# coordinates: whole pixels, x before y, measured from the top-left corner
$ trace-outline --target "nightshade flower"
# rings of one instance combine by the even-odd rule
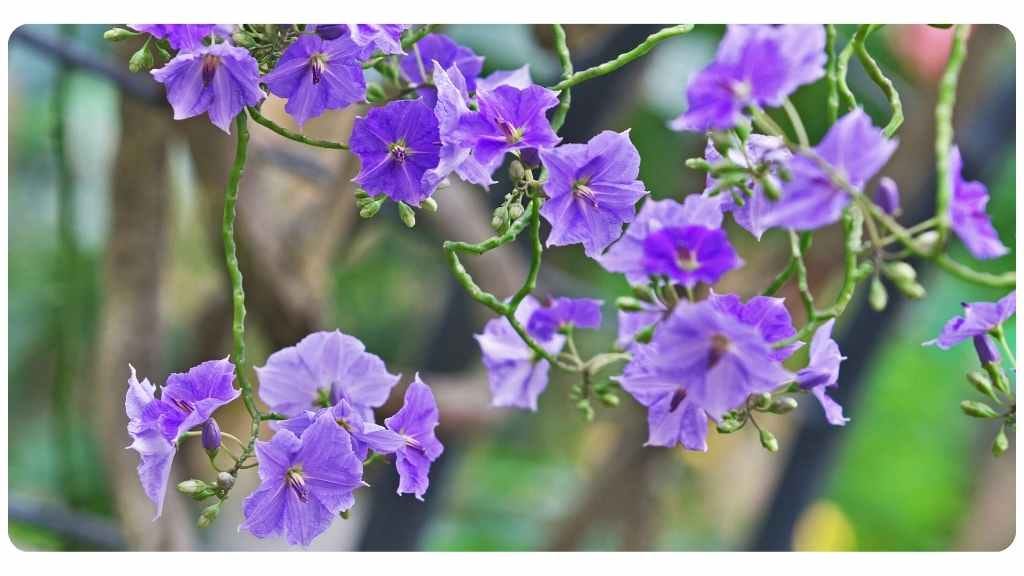
[[[533,411],[537,410],[537,399],[548,383],[549,361],[537,357],[527,344],[523,342],[507,319],[502,317],[490,320],[485,326],[483,333],[475,336],[481,348],[483,363],[487,369],[493,405],[523,408]],[[520,324],[527,325],[534,312],[541,306],[534,296],[527,296],[519,306],[514,316]],[[548,340],[537,340],[541,347],[551,354],[557,354],[565,343],[565,336],[555,335]]]
[[[964,312],[963,316],[957,316],[948,321],[937,338],[924,343],[924,345],[934,345],[941,349],[946,350],[959,343],[969,338],[973,338],[980,357],[984,360],[989,351],[994,351],[994,347],[989,340],[989,333],[1001,327],[1003,323],[1015,314],[1016,299],[1015,290],[996,302],[985,302],[963,303]]]
[[[950,152],[950,176],[952,180],[952,199],[950,206],[951,228],[966,246],[973,256],[980,259],[991,259],[1006,255],[1009,250],[1000,240],[985,209],[989,199],[988,191],[983,183],[975,181],[965,181],[962,175],[962,158],[958,147],[953,146]]]
[[[298,437],[288,430],[278,430],[270,442],[257,441],[255,450],[259,464],[260,486],[245,499],[243,506],[244,520],[241,527],[260,538],[283,535],[289,544],[307,546],[330,525],[340,512],[350,509],[354,503],[353,492],[362,485],[362,462],[353,454],[346,432],[335,421],[332,415],[325,412]]]
[[[548,304],[537,309],[531,316],[527,325],[528,333],[540,340],[548,340],[554,336],[557,331],[568,326],[587,329],[599,329],[602,321],[601,307],[603,302],[595,299],[558,297],[554,299]]]
[[[491,173],[499,166],[507,152],[529,148],[550,148],[556,145],[560,140],[551,127],[545,112],[558,104],[556,92],[534,85],[521,89],[508,85],[502,85],[490,91],[476,91],[478,112],[462,115],[452,135],[463,146],[470,148],[475,159]],[[466,78],[467,90],[473,91],[468,78]]]
[[[668,226],[649,235],[644,242],[644,271],[651,276],[662,274],[667,276],[676,282],[690,288],[701,282],[711,285],[717,282],[725,273],[742,265],[742,261],[731,246],[723,229],[711,229],[700,226],[688,226],[684,227]]]
[[[637,344],[636,339],[638,333],[661,321],[666,315],[669,310],[659,301],[652,303],[644,302],[641,310],[633,312],[619,310],[617,318],[618,328],[616,346],[622,350],[629,350]]]
[[[230,124],[245,107],[258,104],[265,96],[259,86],[259,64],[245,49],[222,42],[207,46],[201,46],[189,51],[181,51],[163,67],[151,72],[155,80],[165,85],[168,100],[172,107],[176,121],[207,113],[212,123],[224,131],[230,133]]]
[[[484,58],[478,55],[469,48],[458,44],[447,35],[433,33],[425,36],[414,45],[412,50],[400,59],[399,64],[401,73],[411,84],[420,86],[418,92],[429,106],[433,106],[436,92],[428,85],[432,72],[432,62],[437,61],[445,71],[457,67],[464,78],[469,92],[476,91],[476,80],[483,67]]]
[[[718,421],[729,411],[742,406],[750,395],[770,391],[794,378],[773,356],[774,351],[759,330],[718,309],[709,301],[694,303],[682,301],[655,330],[650,344],[633,346],[631,360],[618,380],[626,391],[648,408],[649,432],[648,445],[672,447],[678,443],[691,450],[706,451],[707,417]]]
[[[566,144],[553,149],[539,151],[542,162],[550,174],[543,188],[549,198],[541,208],[541,215],[552,225],[546,246],[560,246],[582,243],[587,256],[596,258],[616,239],[622,234],[622,225],[634,221],[636,202],[647,194],[644,184],[638,179],[640,160],[639,153],[630,140],[628,130],[621,133],[603,131],[585,144]]]
[[[131,24],[130,27],[136,31],[146,33],[158,39],[165,39],[172,49],[190,51],[202,46],[204,39],[211,36],[222,39],[230,39],[232,32],[232,27],[228,25],[202,24]]]
[[[649,281],[650,273],[645,263],[645,243],[649,237],[667,227],[681,228],[692,227],[700,227],[710,230],[720,229],[723,219],[719,199],[704,197],[697,195],[688,195],[682,204],[670,199],[657,201],[652,199],[648,199],[620,239],[605,253],[595,258],[605,269],[611,272],[623,273],[631,284],[643,284]]]
[[[762,214],[761,223],[767,227],[779,226],[800,230],[811,230],[836,222],[852,199],[848,191],[836,185],[815,159],[798,154],[789,163],[791,180],[783,184],[781,198],[770,205],[766,214]],[[881,130],[873,126],[870,118],[859,107],[839,119],[813,151],[854,189],[859,189],[884,166],[897,146],[897,142],[886,138]]]
[[[830,337],[835,322],[833,318],[820,326],[815,332],[810,344],[809,359],[807,367],[797,372],[796,381],[802,389],[807,390],[817,398],[825,413],[827,421],[832,425],[843,426],[850,419],[843,417],[843,408],[826,394],[827,388],[837,386],[840,364],[845,358],[840,352],[837,343]]]
[[[464,180],[487,188],[494,183],[492,176],[494,168],[490,168],[481,164],[472,153],[472,147],[462,145],[456,136],[456,130],[462,117],[471,113],[468,103],[469,98],[465,80],[458,68],[454,67],[446,72],[436,60],[433,64],[433,80],[437,93],[437,101],[433,110],[439,124],[439,131],[442,145],[438,167],[428,173],[429,180],[439,182],[454,171]]]
[[[294,117],[300,128],[310,119],[319,116],[327,109],[339,109],[364,99],[366,84],[359,56],[362,48],[346,38],[328,41],[314,34],[303,34],[286,48],[272,71],[265,75],[262,80],[273,94],[288,99],[284,110]]]
[[[792,319],[784,303],[784,299],[766,296],[754,296],[744,303],[739,296],[730,294],[720,295],[712,291],[707,300],[717,309],[731,315],[744,324],[757,328],[765,341],[773,346],[796,335],[797,332],[793,325]],[[789,345],[775,349],[772,355],[777,361],[783,361],[804,345],[800,340]]]
[[[799,86],[813,82],[824,75],[826,60],[824,27],[819,25],[729,25],[725,35],[719,45],[715,60],[690,80],[687,90],[688,110],[670,124],[673,129],[698,131],[730,129],[741,119],[745,108],[750,105],[765,106],[778,106]]]
[[[777,175],[778,167],[788,162],[793,157],[780,138],[758,134],[752,134],[747,138],[746,154],[734,149],[729,150],[729,161],[736,165],[747,167],[749,158],[756,168],[767,169],[767,178],[772,178],[776,185],[781,185]],[[762,216],[768,212],[774,203],[766,197],[762,184],[757,180],[751,178],[747,183],[752,195],[743,197],[744,201],[742,205],[735,201],[729,190],[723,190],[719,194],[721,209],[725,212],[732,212],[735,222],[759,240],[768,227],[762,222]],[[717,164],[722,158],[709,139],[705,151],[705,160],[711,164]],[[709,174],[707,177],[705,195],[709,195],[710,191],[717,185],[718,180]]]
[[[417,375],[405,393],[403,406],[398,412],[384,421],[389,430],[399,435],[403,441],[401,446],[395,451],[396,457],[395,463],[399,476],[398,494],[411,493],[421,501],[429,486],[429,473],[431,465],[443,452],[443,446],[436,436],[434,430],[438,424],[438,411],[435,399],[430,389]]]
[[[394,200],[417,206],[434,192],[437,183],[428,173],[438,167],[442,145],[440,138],[439,125],[432,110],[418,100],[397,100],[383,107],[371,109],[365,117],[357,118],[354,124],[350,140],[350,149],[361,161],[361,173],[354,179],[371,196],[385,195]]]
[[[380,454],[394,453],[405,441],[397,434],[375,423],[371,420],[367,420],[344,399],[340,399],[333,407],[306,411],[301,415],[281,421],[276,424],[278,429],[286,429],[299,437],[325,412],[329,412],[337,424],[343,428],[349,435],[354,454],[361,460],[365,460],[371,450]]]
[[[486,90],[491,91],[495,89],[499,86],[510,86],[519,89],[525,89],[534,83],[530,71],[529,65],[527,64],[513,70],[501,70],[495,71],[486,77],[478,79],[476,83],[476,91]]]
[[[308,335],[295,345],[275,352],[268,358],[265,366],[255,368],[260,382],[259,397],[274,411],[289,417],[301,416],[306,410],[333,406],[344,398],[365,421],[374,422],[372,409],[383,405],[400,376],[388,373],[383,361],[377,356],[368,352],[359,340],[336,330],[332,332],[318,332]]]
[[[204,424],[218,408],[233,401],[241,393],[232,386],[234,378],[234,366],[228,359],[200,363],[185,373],[170,374],[158,398],[155,387],[146,378],[140,383],[137,379],[135,369],[131,365],[125,404],[126,413],[129,418],[128,431],[133,441],[129,448],[136,450],[140,456],[138,471],[143,490],[156,507],[156,518],[161,514],[172,462],[180,436],[194,427]]]
[[[343,26],[349,37],[354,43],[364,49],[364,56],[371,56],[374,51],[392,55],[405,54],[401,41],[401,35],[411,25],[403,24],[350,24]]]

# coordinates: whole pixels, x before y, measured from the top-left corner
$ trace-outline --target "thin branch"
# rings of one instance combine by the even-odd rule
[[[950,156],[953,139],[953,113],[960,70],[966,55],[966,41],[970,26],[961,24],[955,27],[953,40],[947,65],[940,82],[935,110],[935,146],[937,186],[936,195],[936,214],[940,238],[939,247],[945,243],[950,225],[950,208],[952,197],[951,161]]]
[[[254,107],[249,107],[248,112],[255,122],[288,139],[304,144],[315,147],[339,150],[348,150],[348,146],[344,144],[332,141],[309,138],[298,133],[288,130],[262,115],[258,109]]]
[[[661,41],[690,32],[695,26],[691,24],[682,24],[665,28],[647,37],[641,44],[629,51],[624,53],[609,61],[604,63],[573,74],[552,87],[553,90],[560,91],[576,86],[588,80],[611,73],[648,53]]]

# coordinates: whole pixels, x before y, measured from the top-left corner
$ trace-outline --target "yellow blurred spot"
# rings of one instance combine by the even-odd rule
[[[794,530],[792,548],[797,551],[845,551],[854,550],[856,546],[856,537],[854,528],[841,509],[835,503],[825,500],[819,500],[807,509],[799,519]]]

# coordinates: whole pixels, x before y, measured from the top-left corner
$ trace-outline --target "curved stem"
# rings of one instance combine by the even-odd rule
[[[837,33],[835,25],[829,23],[826,27],[826,50],[827,54],[826,75],[826,79],[828,88],[827,109],[828,125],[834,124],[838,118],[839,96],[836,45]]]
[[[573,66],[564,29],[561,24],[553,24],[556,51],[557,51],[562,69],[562,74],[563,82],[569,81],[573,74]],[[552,116],[550,123],[553,130],[557,132],[564,123],[566,116],[571,105],[571,91],[569,86],[562,88],[559,97],[559,104]]]
[[[553,90],[560,91],[573,87],[591,79],[608,74],[645,55],[659,43],[664,40],[690,32],[695,26],[691,24],[683,24],[664,28],[647,37],[641,44],[629,51],[622,54],[611,60],[601,64],[573,74],[552,87]]]
[[[348,150],[348,146],[344,144],[332,141],[309,138],[298,133],[289,130],[262,115],[256,107],[249,107],[248,112],[255,122],[288,139],[304,144],[315,147],[338,150]]]
[[[947,66],[940,81],[935,111],[935,145],[937,186],[936,195],[936,218],[938,218],[939,246],[943,245],[947,237],[950,224],[950,206],[952,198],[952,182],[950,154],[953,141],[953,116],[959,73],[966,55],[966,41],[969,25],[956,25]]]
[[[539,209],[541,201],[538,197],[530,202],[529,210],[531,255],[531,262],[527,277],[523,285],[512,298],[508,305],[508,309],[514,313],[523,299],[535,289],[541,263],[543,247],[540,237],[540,220]]]
[[[810,144],[807,132],[797,109],[787,97],[783,104],[784,110],[797,136],[797,141],[801,147],[809,147]]]
[[[854,41],[852,38],[839,54],[836,61],[836,76],[839,92],[845,101],[849,109],[854,109],[858,105],[855,97],[847,82],[847,78],[849,67],[849,63],[854,53],[855,47]]]
[[[854,38],[854,45],[859,59],[868,75],[882,90],[889,102],[892,111],[890,120],[883,130],[886,137],[892,137],[904,121],[904,117],[901,99],[899,94],[891,80],[886,76],[880,67],[868,51],[866,45],[867,36],[877,28],[871,25],[865,25],[859,28]]]

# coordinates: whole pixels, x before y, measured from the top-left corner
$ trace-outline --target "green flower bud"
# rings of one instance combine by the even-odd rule
[[[638,331],[634,336],[634,340],[639,343],[645,344],[650,343],[655,329],[655,325],[652,325]]]
[[[769,408],[769,411],[775,414],[785,414],[792,411],[798,407],[798,403],[794,398],[788,397],[783,397],[774,401]]]
[[[992,454],[997,458],[1007,451],[1009,443],[1008,438],[1005,432],[1005,428],[1001,427],[992,444]]]
[[[499,230],[505,227],[508,220],[508,210],[505,206],[500,206],[494,210],[491,224],[493,229]]]
[[[919,249],[920,250],[927,254],[931,254],[937,246],[940,236],[938,232],[933,230],[930,230],[918,235],[914,240]]]
[[[1001,368],[996,362],[988,362],[983,364],[983,367],[990,377],[990,380],[999,391],[1008,396],[1010,393],[1009,382]]]
[[[216,487],[208,484],[205,487],[190,495],[191,498],[196,501],[202,501],[213,496],[217,493]]]
[[[354,195],[357,200],[370,198],[369,194],[364,190],[360,188],[357,188],[354,194]]]
[[[216,519],[219,514],[221,502],[219,501],[204,509],[200,514],[197,523],[198,527],[203,528],[207,527]]]
[[[886,265],[884,268],[885,273],[897,283],[904,282],[912,282],[917,278],[916,270],[910,265],[904,262],[894,262]]]
[[[779,450],[779,445],[776,437],[770,432],[764,429],[760,429],[760,442],[763,447],[770,452],[774,453]]]
[[[509,166],[508,172],[511,180],[514,182],[522,181],[526,175],[526,170],[522,163],[518,160],[512,160]]]
[[[508,209],[509,218],[513,221],[517,220],[522,217],[525,212],[524,208],[521,204],[517,203],[509,206]]]
[[[963,400],[960,405],[963,412],[970,416],[978,418],[998,418],[1000,415],[988,405],[982,402]]]
[[[351,511],[350,509],[346,509],[339,512],[339,517],[347,521],[350,517]]]
[[[576,403],[576,407],[579,409],[586,421],[590,422],[593,421],[595,414],[594,410],[589,400],[585,399],[581,399]]]
[[[208,488],[208,484],[203,481],[195,479],[190,479],[180,482],[177,486],[177,490],[184,494],[192,495]]]
[[[870,284],[869,295],[869,303],[872,309],[876,311],[881,311],[886,308],[888,301],[887,291],[879,277],[875,276]]]
[[[915,281],[908,281],[906,282],[898,282],[896,285],[900,292],[909,298],[914,299],[923,299],[926,295],[926,291],[923,286]]]
[[[129,60],[129,70],[134,73],[151,69],[154,64],[154,59],[148,48],[148,43],[134,53]]]
[[[397,204],[400,218],[405,225],[410,228],[415,227],[416,223],[415,213],[412,208],[403,202],[399,201]]]
[[[124,40],[135,37],[141,34],[141,33],[123,28],[114,27],[104,32],[103,39],[108,41],[115,42],[123,41]]]
[[[967,374],[967,378],[970,384],[979,392],[993,399],[998,401],[993,388],[992,383],[988,376],[984,373],[980,371],[972,371]]]
[[[655,302],[655,295],[653,290],[647,285],[636,285],[631,287],[632,292],[634,297],[644,302],[651,303]]]
[[[232,36],[232,40],[234,44],[239,46],[248,48],[254,45],[255,41],[253,37],[249,33],[240,30],[233,33]]]
[[[606,392],[599,395],[600,401],[607,406],[612,408],[616,407],[620,404],[620,400],[619,396],[611,392]]]
[[[421,207],[432,212],[437,212],[439,207],[438,204],[434,198],[427,198],[422,202]]]
[[[753,396],[754,405],[757,409],[762,410],[766,410],[770,408],[773,402],[772,397],[770,393],[761,393]]]
[[[379,211],[384,201],[384,198],[378,198],[366,203],[362,206],[359,213],[360,217],[368,219],[376,215]]]
[[[706,171],[710,170],[710,164],[703,158],[690,158],[685,160],[685,165],[689,168],[695,170],[702,171]]]
[[[616,305],[618,309],[627,312],[637,312],[644,309],[644,303],[634,298],[626,296],[616,298]]]
[[[716,426],[717,431],[722,434],[729,434],[739,430],[742,426],[742,422],[735,418],[726,416]]]
[[[777,200],[781,197],[781,192],[773,177],[767,175],[759,180],[764,191],[766,197],[772,200]]]
[[[367,85],[365,97],[367,102],[372,103],[378,103],[383,102],[388,98],[382,87],[375,83],[371,83]]]

